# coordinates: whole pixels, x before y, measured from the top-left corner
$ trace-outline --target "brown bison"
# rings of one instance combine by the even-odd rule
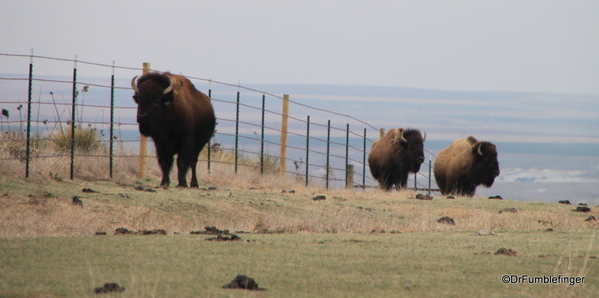
[[[467,196],[473,196],[478,185],[482,184],[486,187],[492,187],[494,180],[500,173],[497,157],[497,150],[495,145],[489,142],[480,142],[471,136],[465,139],[458,139],[451,145],[440,152],[437,157],[434,164],[434,173],[437,184],[442,194],[451,194]]]
[[[409,173],[417,173],[424,160],[423,145],[426,138],[426,134],[422,137],[420,131],[413,129],[407,129],[399,128],[397,129],[392,129],[382,138],[374,142],[368,160],[369,165],[372,176],[379,182],[381,188],[388,191],[394,186],[398,190],[406,187]]]
[[[170,181],[169,174],[173,164],[175,154],[178,154],[177,161],[179,187],[187,187],[186,177],[188,169],[191,169],[192,176],[190,186],[195,187],[199,186],[196,174],[196,167],[199,153],[212,136],[216,123],[214,111],[209,97],[197,90],[190,80],[183,76],[166,73],[151,72],[142,76],[136,83],[137,76],[132,79],[131,85],[135,92],[133,98],[138,105],[137,118],[140,133],[153,139],[159,164],[163,175],[160,187],[168,188]]]

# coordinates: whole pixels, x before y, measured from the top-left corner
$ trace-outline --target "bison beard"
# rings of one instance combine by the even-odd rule
[[[476,187],[481,184],[487,187],[491,187],[494,183],[494,179],[500,174],[496,146],[489,142],[480,142],[470,135],[467,139],[461,139],[457,140],[451,145],[440,152],[435,160],[434,173],[437,184],[443,195],[450,194],[468,196],[474,196]]]
[[[155,146],[158,160],[163,176],[160,186],[165,188],[169,186],[170,182],[169,174],[174,161],[174,155],[177,154],[178,180],[178,187],[187,187],[186,175],[189,168],[192,173],[190,187],[199,187],[196,172],[196,167],[199,153],[212,137],[216,121],[210,98],[196,89],[194,85],[185,77],[168,73],[149,73],[144,75],[135,83],[136,76],[131,81],[132,87],[135,91],[134,100],[138,104],[137,117],[140,133],[153,139]]]
[[[387,191],[391,190],[394,185],[396,189],[406,188],[407,184],[408,174],[418,172],[423,161],[424,161],[423,144],[426,138],[426,133],[423,138],[418,130],[398,128],[399,129],[392,129],[382,138],[374,142],[368,159],[369,165],[372,175],[379,183],[381,188]]]

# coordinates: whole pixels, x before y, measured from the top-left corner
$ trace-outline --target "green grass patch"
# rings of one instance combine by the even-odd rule
[[[113,281],[126,288],[123,297],[376,297],[406,296],[415,297],[563,297],[567,296],[590,297],[599,291],[597,259],[588,259],[599,254],[596,246],[588,247],[597,235],[588,232],[570,233],[508,233],[497,236],[475,236],[472,232],[453,232],[398,234],[372,234],[350,233],[326,234],[241,234],[242,242],[217,242],[205,241],[206,235],[179,235],[157,236],[122,235],[0,239],[0,296],[13,297],[38,297],[44,295],[71,297],[94,297],[93,288]],[[574,285],[502,284],[501,277],[505,274],[537,276],[549,275],[586,276],[585,284]],[[245,274],[255,279],[267,292],[250,292],[220,288],[238,274]],[[518,256],[493,255],[501,246],[518,251]]]
[[[294,194],[254,187],[238,188],[216,185],[216,189],[157,189],[153,192],[145,191],[159,183],[153,180],[133,181],[129,184],[110,181],[52,180],[36,183],[0,177],[0,297],[96,297],[92,289],[114,282],[126,288],[125,293],[106,295],[116,297],[477,297],[594,297],[599,290],[599,257],[598,222],[584,220],[591,214],[598,216],[595,205],[591,213],[573,212],[575,206],[549,203],[489,200],[480,198],[434,199],[430,201],[414,200],[410,192],[385,193],[377,190],[363,192],[333,191],[293,186]],[[576,285],[503,284],[501,278],[504,274],[520,276],[585,276],[585,283]],[[250,231],[239,235],[243,241],[229,242],[204,241],[209,235],[189,235],[209,225],[232,231]],[[245,274],[255,279],[267,292],[252,292],[220,288],[239,274]],[[166,229],[168,236],[112,235],[119,226],[132,230]],[[500,247],[517,251],[517,256],[494,255]],[[436,222],[442,215],[455,219],[455,226]],[[495,236],[477,236],[479,228],[495,231]],[[326,201],[311,200],[317,194],[327,195]],[[71,203],[73,196],[78,196],[84,207]],[[93,236],[98,231],[108,232],[107,236]],[[517,212],[498,212],[508,208],[516,208]],[[82,192],[85,187],[98,192]],[[202,185],[211,186],[210,181],[202,181]]]

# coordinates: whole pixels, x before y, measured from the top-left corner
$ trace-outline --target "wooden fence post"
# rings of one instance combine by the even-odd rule
[[[282,124],[281,132],[280,151],[280,171],[281,175],[285,175],[286,171],[287,139],[288,130],[289,108],[289,95],[284,93],[283,98]]]
[[[354,165],[352,164],[346,164],[346,183],[345,188],[348,189],[353,189],[354,171]]]
[[[140,134],[140,155],[139,174],[139,178],[146,178],[147,176],[147,137],[142,134]],[[150,70],[150,63],[145,62],[147,63],[143,63],[143,67],[142,74],[143,75],[147,74]]]

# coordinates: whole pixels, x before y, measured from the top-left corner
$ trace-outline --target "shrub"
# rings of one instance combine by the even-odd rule
[[[77,152],[91,152],[99,150],[102,148],[101,138],[96,128],[89,126],[86,128],[82,128],[76,125],[75,134],[76,139],[74,145]],[[55,130],[50,133],[50,138],[57,148],[58,151],[71,151],[72,134],[71,127],[66,128],[62,128]]]

